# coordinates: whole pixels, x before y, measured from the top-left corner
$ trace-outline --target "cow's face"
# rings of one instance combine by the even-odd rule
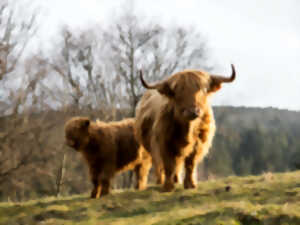
[[[180,72],[173,75],[166,80],[153,85],[148,85],[144,80],[141,73],[141,79],[143,86],[149,89],[155,89],[163,95],[168,97],[169,103],[173,105],[176,118],[181,120],[185,120],[190,121],[202,116],[207,106],[207,99],[210,94],[215,92],[220,89],[223,82],[232,82],[235,78],[235,70],[232,64],[232,74],[230,78],[227,78],[220,76],[209,75],[209,74],[205,72],[192,70]]]
[[[186,120],[190,121],[200,117],[203,113],[207,104],[207,100],[209,81],[209,77],[206,73],[201,74],[197,74],[192,71],[185,71],[180,73],[176,74],[167,82],[169,87],[172,91],[172,95],[167,95],[171,104],[173,104],[175,116],[179,119]]]
[[[67,122],[65,126],[65,141],[66,145],[74,149],[75,150],[80,151],[81,147],[85,145],[88,140],[89,136],[89,134],[88,129],[90,124],[90,120],[88,118],[84,117],[74,117]]]

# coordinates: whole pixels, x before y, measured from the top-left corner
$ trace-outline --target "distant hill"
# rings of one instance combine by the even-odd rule
[[[251,128],[256,123],[260,124],[263,128],[268,129],[280,128],[284,127],[288,128],[289,127],[295,127],[300,126],[300,112],[296,111],[284,110],[270,107],[268,108],[241,107],[229,107],[219,106],[214,108],[215,115],[218,123],[226,122],[229,125],[234,125],[234,126],[238,125],[239,128]]]
[[[215,114],[217,126],[217,131],[212,150],[210,155],[207,160],[210,168],[216,173],[224,175],[233,174],[243,175],[252,174],[258,174],[267,171],[287,171],[296,169],[300,161],[300,112],[270,108],[225,107],[215,107]],[[215,169],[212,167],[220,167]]]

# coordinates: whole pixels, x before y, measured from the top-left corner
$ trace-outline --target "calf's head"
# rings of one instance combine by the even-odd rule
[[[90,121],[89,118],[85,117],[74,117],[65,123],[65,141],[68,146],[78,151],[86,145],[89,139],[89,134],[88,130],[90,125]]]
[[[169,104],[172,104],[174,109],[174,113],[177,118],[187,121],[193,120],[202,115],[205,110],[207,106],[207,98],[210,94],[215,92],[221,88],[222,83],[234,81],[236,74],[235,70],[234,65],[231,65],[232,71],[230,78],[216,75],[211,75],[204,71],[188,70],[177,73],[171,76],[165,80],[154,84],[149,84],[143,79],[143,75],[140,70],[140,78],[143,86],[148,89],[155,89],[161,94],[167,97],[169,101]]]

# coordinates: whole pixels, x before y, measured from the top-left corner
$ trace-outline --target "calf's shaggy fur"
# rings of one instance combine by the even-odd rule
[[[136,188],[140,190],[146,188],[148,175],[152,162],[150,154],[139,145],[134,136],[134,119],[126,119],[121,121],[105,123],[98,120],[95,122],[90,121],[90,119],[86,117],[74,117],[65,123],[65,137],[67,145],[81,153],[89,166],[90,177],[93,185],[93,189],[91,193],[91,198],[98,198],[109,193],[111,181],[116,173],[128,170],[134,170],[137,177],[137,184]]]
[[[135,130],[138,141],[151,153],[153,162],[157,172],[156,176],[160,177],[161,184],[164,182],[163,191],[171,191],[174,187],[174,182],[178,181],[178,175],[183,165],[185,170],[184,188],[196,188],[196,183],[195,174],[197,164],[208,152],[212,144],[215,131],[215,122],[212,108],[209,102],[209,96],[213,93],[220,89],[223,82],[232,82],[235,78],[235,70],[232,64],[232,74],[230,78],[215,75],[211,75],[204,71],[188,70],[174,74],[165,80],[156,84],[150,85],[145,82],[141,72],[140,76],[143,86],[150,90],[146,91],[139,103],[136,110],[136,117]]]

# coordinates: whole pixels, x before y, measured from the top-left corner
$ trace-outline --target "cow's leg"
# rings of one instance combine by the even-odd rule
[[[115,164],[114,164],[107,162],[104,164],[102,164],[103,171],[100,175],[101,190],[101,197],[110,193],[111,180],[113,179],[115,173],[116,167],[115,169]]]
[[[148,179],[148,175],[151,167],[151,158],[149,158],[150,160],[145,161],[145,160],[140,164],[135,167],[135,172],[137,180],[136,189],[140,190],[144,190],[146,188]]]
[[[180,183],[180,173],[182,169],[183,160],[179,161],[176,165],[174,178],[174,182],[176,183]]]
[[[98,179],[98,176],[94,176],[93,178],[92,176],[93,191],[92,189],[91,196],[89,197],[94,198],[99,198],[101,194],[101,185]]]
[[[154,169],[154,170],[156,177],[156,183],[159,184],[164,184],[165,180],[165,173],[163,164],[163,160],[162,160],[160,151],[158,150],[160,149],[158,145],[157,144],[157,140],[153,138],[152,141],[152,148],[151,150],[152,162]]]
[[[101,197],[106,195],[110,193],[110,189],[111,179],[107,177],[103,178],[102,177],[100,181],[101,183],[101,188],[102,186],[101,191]]]
[[[196,151],[193,151],[185,160],[185,171],[184,188],[187,189],[192,188],[196,188],[196,184],[197,184],[195,177],[197,165],[197,156]]]
[[[165,180],[163,188],[163,191],[168,192],[172,191],[174,188],[174,179],[176,171],[176,167],[180,162],[182,159],[178,157],[173,156],[173,157],[168,154],[168,153],[164,153],[166,154],[163,154],[163,161],[165,176]]]
[[[163,184],[165,180],[165,175],[164,171],[163,166],[161,163],[160,165],[158,165],[154,167],[156,178],[156,184]]]

